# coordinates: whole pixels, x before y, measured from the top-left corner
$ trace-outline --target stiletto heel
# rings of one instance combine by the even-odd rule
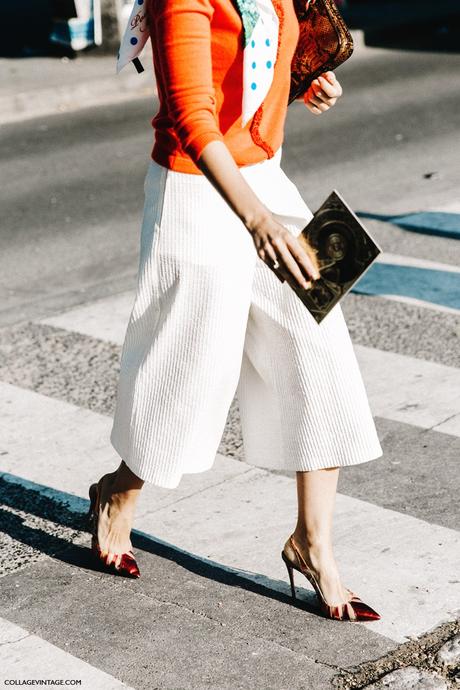
[[[320,603],[320,608],[322,612],[326,617],[337,620],[362,621],[378,620],[382,617],[373,609],[359,598],[354,592],[346,588],[350,596],[347,601],[336,605],[328,604],[319,585],[314,574],[307,564],[295,543],[292,534],[286,542],[281,554],[288,570],[291,586],[292,598],[296,598],[294,585],[293,572],[293,568],[304,574],[309,581],[313,585]],[[295,562],[289,555],[289,551],[293,553],[295,557]]]
[[[288,571],[290,582],[292,598],[295,600],[296,599],[296,595],[294,582],[293,567],[289,560],[286,557],[283,551],[282,550],[281,555],[286,566]]]
[[[89,492],[90,504],[89,509],[87,515],[87,528],[90,533],[93,533],[94,530],[95,512],[97,496],[97,484],[93,483],[89,488]]]
[[[137,563],[131,550],[122,554],[118,568],[115,564],[119,554],[115,554],[115,558],[111,563],[107,563],[107,555],[103,555],[98,540],[98,523],[100,504],[101,483],[105,476],[105,474],[98,483],[92,484],[89,488],[90,505],[87,516],[88,528],[92,535],[91,550],[107,572],[116,573],[128,577],[136,578],[140,577],[140,572]]]

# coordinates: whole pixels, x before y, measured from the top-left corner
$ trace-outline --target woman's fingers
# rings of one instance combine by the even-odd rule
[[[288,241],[288,246],[290,251],[299,265],[301,266],[309,279],[315,280],[320,278],[319,264],[317,259],[316,252],[304,237],[302,237],[302,243],[293,235],[291,235]]]
[[[313,89],[313,93],[310,100],[318,99],[323,102],[327,104],[332,105],[337,101],[338,96],[330,96],[322,89],[317,87]]]
[[[310,287],[309,278],[304,276],[299,265],[287,246],[286,241],[282,238],[274,238],[272,241],[278,254],[278,260],[280,264],[279,270],[284,277],[291,283],[293,282],[302,288],[307,289]]]
[[[258,252],[259,257],[264,261],[275,274],[281,283],[285,282],[285,278],[280,271],[280,264],[275,250],[269,241],[266,241],[263,245]]]
[[[263,245],[259,253],[260,258],[264,261],[270,265],[278,261],[276,252],[273,247],[271,243],[267,240]]]
[[[342,96],[342,88],[332,72],[326,72],[325,75],[321,75],[311,83],[309,88],[304,95],[304,101],[309,110],[316,114],[320,114],[328,109],[336,103],[338,97]]]
[[[281,271],[281,266],[280,266],[277,268],[276,268],[272,266],[271,267],[272,270],[280,281],[281,283],[285,282],[286,278],[285,277]]]
[[[331,98],[338,97],[342,95],[342,87],[336,79],[332,83],[327,79],[324,76],[320,75],[317,80],[319,85],[328,97]]]
[[[279,269],[281,275],[285,277],[289,283],[295,283],[297,287],[307,289],[311,287],[311,280],[319,278],[319,272],[315,258],[309,256],[309,255],[299,243],[295,236],[288,234],[285,239],[277,238],[273,239],[273,243],[278,253],[278,259],[280,264]]]
[[[318,90],[310,99],[310,101],[316,103],[317,105],[316,101],[326,103],[324,104],[331,105],[329,106],[334,105],[337,100],[337,97],[330,97],[325,94],[322,90]]]
[[[314,105],[307,102],[305,104],[306,106],[312,113],[320,115],[323,111],[317,106]]]
[[[336,99],[333,99],[329,101],[323,101],[321,98],[317,97],[313,97],[309,99],[309,103],[310,103],[318,107],[323,112],[327,110],[333,105],[334,105]]]
[[[256,227],[250,230],[259,257],[275,274],[282,283],[286,280],[295,288],[310,289],[311,281],[320,277],[319,268],[315,251],[303,236],[299,239],[272,217],[268,216]]]

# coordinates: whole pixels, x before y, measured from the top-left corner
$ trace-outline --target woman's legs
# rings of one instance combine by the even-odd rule
[[[339,471],[339,467],[308,471],[296,471],[298,506],[298,515],[296,527],[293,533],[294,539],[307,563],[315,574],[325,598],[329,604],[339,604],[349,599],[348,591],[342,586],[333,553],[332,538],[332,530],[333,514]]]
[[[101,492],[100,511],[98,523],[98,540],[102,553],[108,553],[107,564],[114,560],[116,567],[120,563],[121,555],[132,549],[130,534],[133,522],[135,507],[143,485],[145,481],[136,476],[122,460],[116,471],[104,475],[101,484]]]

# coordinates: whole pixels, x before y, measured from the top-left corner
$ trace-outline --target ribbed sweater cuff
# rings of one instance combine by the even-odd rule
[[[205,132],[200,134],[199,134],[190,141],[189,141],[184,149],[188,153],[196,164],[203,150],[208,143],[212,141],[224,141],[224,137],[222,133],[218,132]]]

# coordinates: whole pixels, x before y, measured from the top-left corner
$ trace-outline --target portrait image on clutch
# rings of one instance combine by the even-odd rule
[[[321,277],[313,282],[311,289],[294,288],[297,294],[319,324],[343,296],[349,291],[370,266],[382,250],[370,235],[361,222],[337,191],[335,189],[315,213],[313,218],[296,238],[306,250],[309,244],[316,255]]]

